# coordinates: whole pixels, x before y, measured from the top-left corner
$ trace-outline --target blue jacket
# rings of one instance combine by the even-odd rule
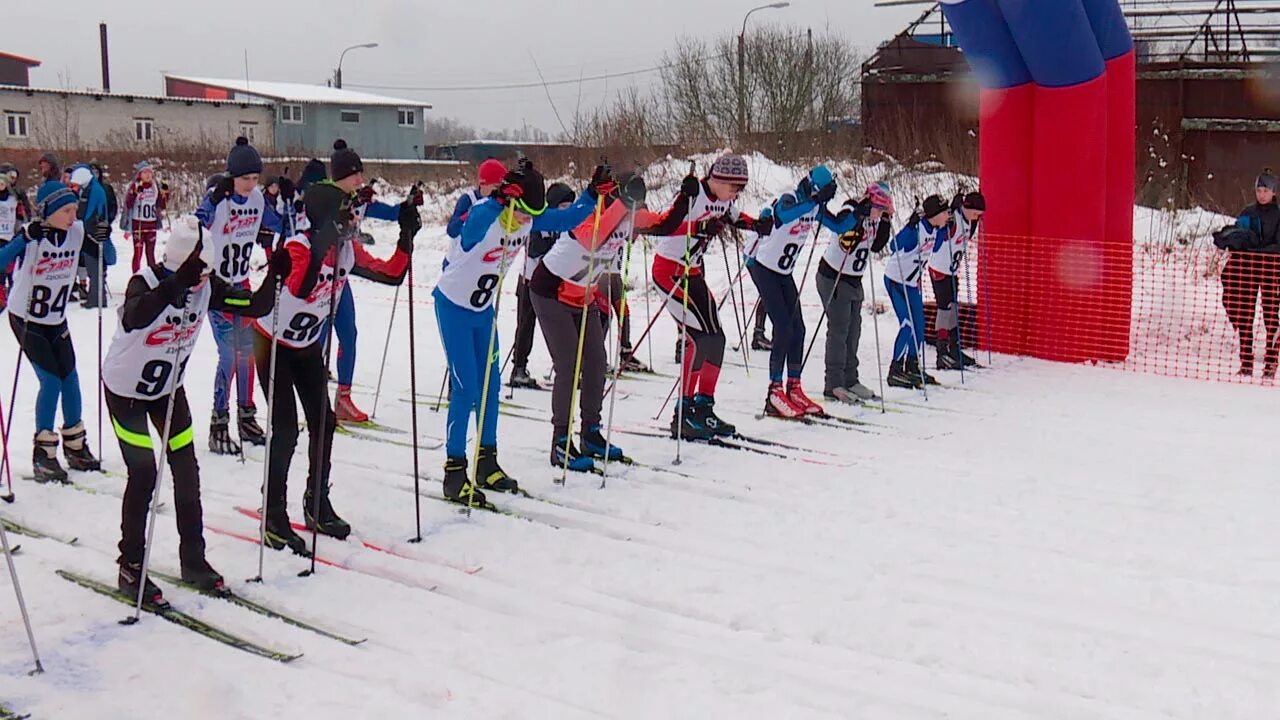
[[[446,228],[447,236],[452,239],[456,239],[460,237],[465,219],[472,206],[471,194],[465,191],[458,200]]]
[[[810,198],[801,199],[794,193],[785,193],[771,205],[774,222],[774,227],[780,227],[795,220],[812,211],[818,204]],[[822,226],[839,235],[853,229],[862,219],[854,209],[846,208],[838,215],[833,214],[824,206],[820,208],[819,221]]]
[[[572,230],[593,213],[597,201],[594,192],[588,191],[581,194],[575,203],[566,209],[550,208],[533,218],[531,231],[544,232],[567,232]],[[473,207],[468,214],[461,233],[460,243],[463,250],[468,252],[482,241],[493,223],[497,221],[505,206],[493,199],[486,199]]]

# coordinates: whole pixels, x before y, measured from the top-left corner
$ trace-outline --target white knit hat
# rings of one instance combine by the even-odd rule
[[[201,242],[203,234],[201,225],[195,215],[187,214],[173,220],[169,237],[163,249],[162,265],[172,272],[176,272],[183,262],[190,257],[197,244]],[[214,262],[213,243],[206,240],[201,247],[200,258],[205,264],[204,275],[212,270]]]

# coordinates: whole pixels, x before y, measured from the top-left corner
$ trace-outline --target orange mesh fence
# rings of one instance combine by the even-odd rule
[[[1203,380],[1257,383],[1274,374],[1280,347],[1280,254],[1227,251],[1198,243],[1134,245],[1132,252],[1131,283],[1123,265],[1097,253],[1056,240],[985,236],[972,244],[957,279],[960,338],[965,348],[1077,361],[1099,361],[1127,370]],[[936,297],[930,280],[923,282],[929,339],[935,338]]]

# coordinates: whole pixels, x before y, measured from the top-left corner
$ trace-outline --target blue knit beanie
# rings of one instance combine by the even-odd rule
[[[68,186],[58,181],[50,180],[43,183],[37,191],[37,205],[41,218],[46,220],[63,207],[78,203],[78,197]]]
[[[262,161],[258,152],[249,143],[248,139],[242,136],[237,138],[235,145],[230,151],[227,157],[227,173],[232,177],[239,177],[252,174],[261,174],[263,167]]]

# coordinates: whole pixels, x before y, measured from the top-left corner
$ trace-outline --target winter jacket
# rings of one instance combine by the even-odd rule
[[[1252,204],[1243,210],[1237,220],[1236,227],[1246,229],[1253,232],[1256,236],[1256,245],[1252,247],[1237,247],[1228,249],[1249,250],[1263,252],[1280,253],[1280,204],[1273,202],[1266,205]],[[1237,236],[1237,242],[1243,241],[1243,236]],[[1215,244],[1219,243],[1215,234]]]

